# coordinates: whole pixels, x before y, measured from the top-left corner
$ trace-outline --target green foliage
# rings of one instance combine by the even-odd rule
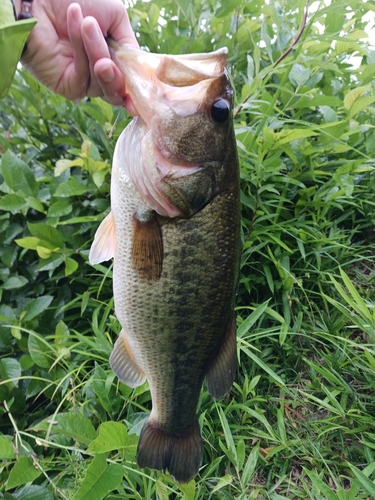
[[[0,498],[37,500],[68,499],[262,499],[300,498],[349,500],[374,497],[375,403],[374,395],[375,349],[374,269],[375,160],[375,48],[369,45],[364,29],[374,10],[371,2],[313,2],[303,34],[291,52],[281,59],[300,31],[306,4],[298,0],[273,2],[158,0],[146,2],[132,1],[129,13],[141,45],[157,52],[178,53],[209,51],[228,45],[229,67],[236,90],[235,122],[241,168],[242,234],[243,247],[237,312],[239,369],[233,389],[226,399],[215,403],[203,388],[198,409],[204,444],[201,474],[187,485],[178,485],[167,475],[136,468],[135,459],[137,440],[151,405],[147,384],[132,390],[117,381],[107,361],[120,328],[113,312],[111,265],[89,266],[88,253],[97,226],[108,212],[111,159],[115,141],[129,120],[123,110],[114,109],[99,99],[87,99],[75,105],[49,92],[25,72],[18,73],[9,95],[0,102],[0,401]]]

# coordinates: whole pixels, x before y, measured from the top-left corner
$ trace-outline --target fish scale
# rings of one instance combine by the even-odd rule
[[[236,363],[234,307],[239,264],[239,170],[231,112],[233,92],[225,68],[226,52],[222,50],[212,54],[169,57],[143,53],[112,44],[113,58],[125,75],[127,88],[140,114],[122,133],[116,145],[113,162],[111,186],[111,212],[98,229],[90,254],[90,262],[97,263],[114,256],[113,281],[115,310],[122,329],[110,358],[112,368],[122,382],[134,388],[148,379],[152,402],[150,417],[142,429],[137,454],[138,466],[166,470],[178,481],[186,482],[198,473],[201,454],[201,440],[196,411],[202,384],[205,378],[210,395],[221,398],[232,386]],[[215,103],[219,100],[224,108],[228,105],[228,116],[215,121]],[[197,63],[200,59],[207,60],[207,72]],[[149,93],[149,99],[144,103],[145,88]],[[164,68],[158,70],[158,59]]]

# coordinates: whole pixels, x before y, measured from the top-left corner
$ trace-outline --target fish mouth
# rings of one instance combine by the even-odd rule
[[[188,116],[197,112],[201,102],[201,96],[211,84],[215,80],[224,74],[228,55],[228,49],[224,47],[214,52],[197,54],[177,55],[155,54],[128,46],[119,44],[110,38],[106,38],[111,57],[125,77],[125,91],[130,96],[133,103],[138,112],[149,125],[155,112],[155,101],[159,101],[162,94],[171,103],[176,113],[181,116]]]

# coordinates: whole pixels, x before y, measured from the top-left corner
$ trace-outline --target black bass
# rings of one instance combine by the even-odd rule
[[[140,115],[131,122],[118,139],[114,153],[111,186],[111,211],[98,228],[88,259],[95,264],[114,257],[113,280],[115,311],[122,328],[110,358],[111,367],[124,384],[134,388],[148,380],[152,398],[152,411],[141,432],[137,453],[138,466],[168,471],[178,482],[187,482],[198,473],[201,457],[201,437],[196,411],[202,384],[204,380],[210,394],[217,399],[223,397],[231,388],[236,368],[236,341],[234,307],[238,276],[240,211],[239,204],[239,171],[232,116],[233,90],[226,70],[227,48],[212,53],[175,56],[153,54],[123,47],[109,41],[113,58],[125,76],[127,91]]]

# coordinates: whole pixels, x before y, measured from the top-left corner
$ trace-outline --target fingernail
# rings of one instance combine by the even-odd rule
[[[91,21],[93,22],[86,22],[84,26],[85,31],[87,36],[90,41],[95,42],[99,41],[103,36],[95,20]]]
[[[71,4],[69,7],[69,12],[72,17],[73,21],[77,23],[81,23],[82,19],[82,16],[80,6],[77,4]]]
[[[100,73],[100,77],[102,78],[104,82],[108,83],[112,82],[115,76],[115,75],[114,71],[112,67],[108,67],[108,68],[104,70]]]

